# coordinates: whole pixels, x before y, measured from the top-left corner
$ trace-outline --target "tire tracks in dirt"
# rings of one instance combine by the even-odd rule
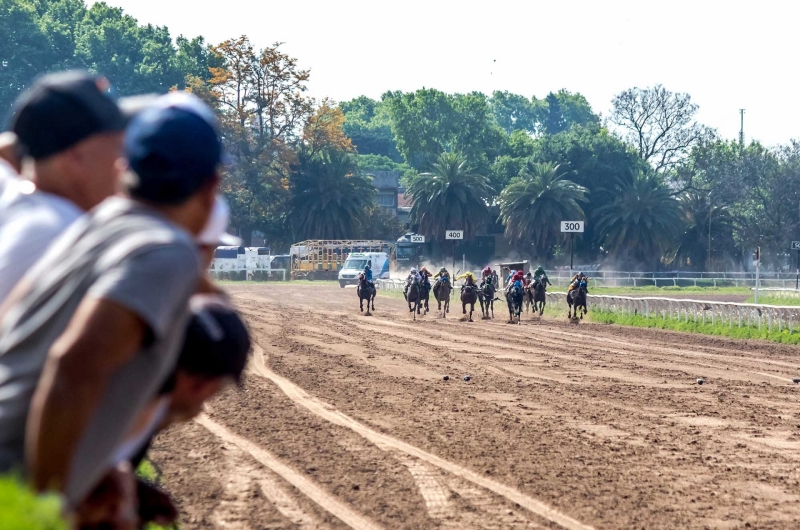
[[[233,433],[223,426],[205,415],[201,415],[194,421],[221,439],[234,445],[252,456],[258,462],[278,475],[296,488],[319,506],[333,515],[354,530],[380,530],[382,527],[347,507],[304,476],[285,465],[273,455],[264,449],[244,438]],[[268,483],[266,490],[270,489]]]
[[[513,488],[481,476],[476,473],[402,441],[374,430],[342,413],[335,408],[312,397],[292,382],[269,369],[266,365],[265,352],[259,345],[254,343],[254,366],[256,373],[270,380],[280,388],[291,400],[331,423],[349,428],[384,450],[397,450],[429,463],[441,469],[475,484],[523,507],[534,514],[569,530],[586,530],[592,528],[536,499],[532,498]]]

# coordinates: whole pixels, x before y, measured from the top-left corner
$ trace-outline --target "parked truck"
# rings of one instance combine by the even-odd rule
[[[324,280],[338,280],[340,271],[342,270],[349,255],[357,252],[366,253],[370,252],[385,253],[389,259],[393,259],[396,247],[394,243],[377,240],[309,240],[293,244],[290,249],[291,263],[291,279]]]

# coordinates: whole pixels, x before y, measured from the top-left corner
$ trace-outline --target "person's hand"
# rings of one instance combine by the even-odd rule
[[[110,471],[101,481],[87,498],[78,506],[75,516],[76,527],[81,529],[102,528],[109,528],[115,530],[134,530],[138,527],[139,519],[137,514],[138,504],[136,492],[136,479],[130,464],[125,462]]]

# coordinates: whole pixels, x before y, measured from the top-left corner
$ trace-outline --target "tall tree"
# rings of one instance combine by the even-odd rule
[[[299,68],[295,59],[281,52],[276,44],[257,53],[246,36],[225,41],[211,50],[222,62],[224,66],[210,69],[213,77],[208,83],[209,94],[219,109],[226,151],[233,158],[223,178],[223,188],[231,204],[232,224],[239,229],[247,244],[253,229],[258,229],[277,239],[284,237],[292,165],[297,162],[297,154],[305,125],[313,111],[313,102],[304,96],[309,73]]]
[[[291,222],[296,239],[346,239],[356,237],[364,231],[373,208],[377,191],[368,178],[358,174],[354,157],[346,152],[325,150],[309,156],[304,154],[300,156],[299,170],[294,176],[292,185],[293,197],[291,201]]]
[[[430,172],[422,173],[409,187],[407,193],[413,200],[411,215],[412,224],[418,225],[420,232],[437,241],[444,241],[446,230],[464,230],[467,238],[473,238],[479,229],[489,221],[489,211],[487,202],[492,193],[487,178],[471,171],[465,158],[458,153],[446,152],[441,154],[431,166]]]
[[[620,178],[615,187],[611,191],[614,197],[613,201],[598,207],[595,212],[597,221],[596,233],[601,235],[604,248],[616,258],[628,262],[635,261],[655,267],[673,240],[674,236],[681,226],[679,203],[671,195],[671,190],[665,186],[657,175],[642,173],[630,178]]]
[[[533,107],[537,115],[538,127],[538,132],[548,134],[556,134],[570,129],[575,126],[588,127],[597,127],[600,123],[599,118],[593,111],[585,97],[578,93],[572,93],[562,88],[556,93],[550,92],[543,101],[532,97]]]
[[[695,118],[699,106],[692,102],[689,94],[671,92],[659,84],[654,87],[641,89],[635,87],[617,94],[612,101],[611,123],[620,128],[626,141],[636,149],[642,159],[650,163],[656,171],[661,172],[671,169],[687,155],[693,147],[713,137],[713,131],[697,122]]]
[[[529,163],[500,195],[500,217],[506,228],[505,234],[509,240],[533,244],[538,256],[546,256],[551,246],[564,237],[560,232],[560,223],[564,220],[578,220],[584,218],[584,212],[579,203],[586,202],[587,189],[565,178],[568,174],[561,171],[558,165],[551,163]]]

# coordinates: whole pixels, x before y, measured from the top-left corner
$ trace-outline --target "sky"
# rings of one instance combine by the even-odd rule
[[[699,107],[698,119],[726,138],[738,138],[740,123],[739,109],[746,108],[744,129],[747,141],[754,139],[771,146],[800,138],[800,105],[795,97],[800,83],[796,58],[800,36],[796,25],[800,4],[788,1],[645,0],[499,1],[402,0],[398,1],[227,0],[214,2],[191,0],[105,0],[143,22],[167,26],[174,37],[203,35],[212,44],[246,34],[258,48],[283,41],[283,51],[297,58],[300,66],[311,70],[309,94],[341,101],[364,95],[377,99],[388,90],[412,91],[424,87],[456,92],[504,90],[541,98],[562,88],[585,95],[595,111],[607,116],[614,95],[626,89],[661,84],[671,91],[688,92]]]

